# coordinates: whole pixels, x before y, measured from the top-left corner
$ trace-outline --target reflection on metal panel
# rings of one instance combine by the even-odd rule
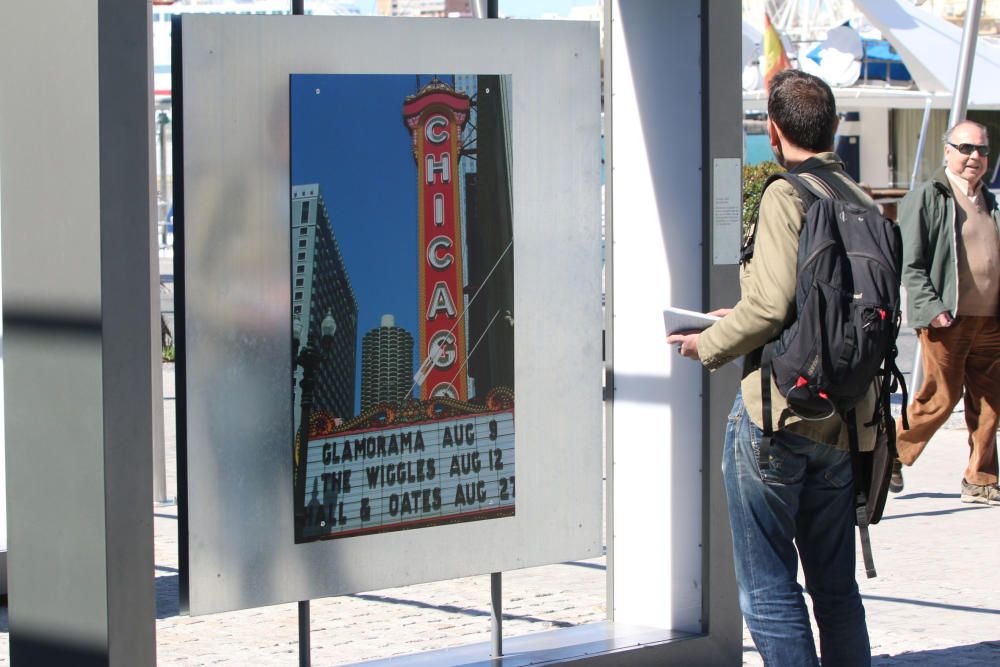
[[[511,569],[601,554],[600,205],[598,34],[595,25],[563,23],[271,17],[185,16],[183,20],[185,345],[186,349],[186,407],[189,611],[200,614]],[[304,72],[339,74],[411,74],[418,72],[493,72],[510,75],[510,136],[489,137],[498,146],[511,145],[514,309],[499,316],[513,331],[513,343],[481,343],[514,351],[517,426],[516,457],[500,445],[484,448],[478,461],[488,467],[491,448],[518,462],[516,516],[294,544],[293,458],[288,429],[294,418],[291,356],[290,199],[292,188],[315,181],[290,182],[289,75]],[[314,478],[322,505],[324,472],[333,493],[336,466],[314,467],[323,456],[322,440],[311,440],[305,490],[309,501]],[[473,484],[476,501],[468,510],[490,509],[490,499],[502,500],[501,474],[482,488]],[[458,483],[441,489],[442,505],[454,506]],[[498,178],[480,165],[476,178]],[[381,506],[392,520],[393,500]],[[424,555],[402,560],[400,553]],[[339,499],[333,517],[340,523]]]

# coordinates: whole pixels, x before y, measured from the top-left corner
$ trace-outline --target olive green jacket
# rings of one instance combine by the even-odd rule
[[[957,248],[958,238],[955,225],[956,205],[951,185],[944,168],[940,167],[931,178],[904,196],[899,208],[899,221],[903,242],[903,263],[902,280],[907,296],[907,321],[913,328],[927,328],[936,316],[946,310],[955,316],[957,309],[958,281]],[[1000,215],[995,196],[983,186],[984,201],[1000,233]]]
[[[705,366],[713,370],[745,354],[741,386],[743,401],[753,423],[762,428],[762,409],[759,352],[764,345],[778,336],[794,319],[796,314],[795,297],[797,256],[799,239],[805,216],[804,204],[788,181],[780,180],[769,185],[761,197],[753,258],[742,266],[740,272],[741,299],[729,314],[700,334],[698,341],[699,355]],[[815,155],[790,171],[804,176],[818,190],[855,204],[874,207],[874,202],[845,172],[841,161],[832,151]],[[783,428],[817,442],[848,450],[847,427],[839,415],[818,421],[803,421],[791,413],[772,379],[772,420],[775,430]],[[874,384],[867,396],[856,408],[860,450],[873,450],[876,429],[863,427],[874,412],[876,396]]]

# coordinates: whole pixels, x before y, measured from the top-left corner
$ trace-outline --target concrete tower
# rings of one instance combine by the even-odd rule
[[[395,325],[394,315],[386,314],[381,317],[381,326],[366,333],[362,339],[361,360],[361,411],[383,402],[396,403],[405,399],[413,384],[413,336],[404,329]]]

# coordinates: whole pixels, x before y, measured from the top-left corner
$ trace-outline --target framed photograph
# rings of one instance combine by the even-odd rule
[[[291,74],[290,79],[290,254],[293,419],[289,431],[293,451],[296,543],[514,515],[516,499],[514,405],[514,260],[510,192],[510,76],[437,74]]]
[[[178,540],[182,610],[202,614],[522,568],[598,555],[602,552],[602,472],[601,137],[598,27],[581,22],[214,15],[185,14],[173,24],[177,339]]]

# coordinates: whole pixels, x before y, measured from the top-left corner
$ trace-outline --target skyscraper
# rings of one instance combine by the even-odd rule
[[[291,227],[292,273],[292,317],[301,323],[303,346],[310,338],[314,346],[320,346],[321,322],[328,315],[333,317],[336,327],[331,347],[317,369],[313,409],[325,411],[332,417],[345,419],[354,416],[355,376],[358,306],[329,218],[318,183],[292,186],[292,222]],[[302,368],[295,368],[296,393],[294,403],[295,424],[299,423],[298,383],[302,375]]]
[[[404,329],[395,325],[394,315],[382,315],[380,327],[371,330],[365,334],[362,341],[361,378],[361,412],[372,406],[385,402],[397,403],[407,397],[413,384],[413,336]]]
[[[475,391],[469,395],[480,400],[494,387],[501,386],[514,390],[514,272],[513,268],[511,183],[509,169],[511,162],[511,139],[509,132],[510,78],[497,75],[478,75],[477,84],[474,151],[476,155],[475,168],[463,171],[464,213],[467,229],[465,236],[468,271],[466,289],[469,300],[475,297],[468,309],[466,320],[470,350],[467,371]]]

